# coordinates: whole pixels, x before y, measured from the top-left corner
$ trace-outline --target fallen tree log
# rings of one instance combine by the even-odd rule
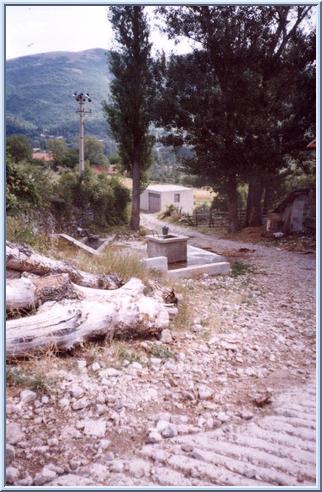
[[[6,269],[22,272],[30,272],[41,276],[49,274],[65,273],[68,274],[70,280],[76,284],[87,287],[102,289],[116,289],[123,285],[122,280],[115,274],[102,274],[98,275],[81,271],[74,268],[70,263],[63,261],[55,260],[42,255],[25,246],[14,244],[6,241]]]
[[[59,301],[68,299],[71,300],[75,299],[82,300],[86,299],[91,301],[104,302],[124,294],[129,295],[134,297],[143,293],[144,287],[143,283],[137,279],[132,279],[120,288],[111,290],[96,289],[80,286],[71,282],[69,278],[68,274],[56,274],[40,277],[36,276],[24,277],[18,279],[8,279],[6,285],[6,308],[8,312],[14,311],[27,310],[31,308],[35,308],[48,301]]]
[[[8,279],[6,283],[6,309],[7,313],[15,313],[24,310],[29,310],[35,308],[48,301],[59,301],[65,299],[79,299],[82,297],[77,292],[69,278],[68,274],[57,274],[39,277],[37,276],[24,277],[17,279]]]
[[[72,289],[79,299],[73,300],[69,299],[58,302],[49,301],[43,304],[35,315],[7,321],[6,328],[6,352],[8,358],[24,357],[36,352],[52,349],[59,351],[66,351],[86,341],[100,337],[106,337],[110,339],[117,337],[131,337],[156,335],[169,326],[169,315],[166,307],[156,299],[143,295],[144,285],[139,279],[131,279],[127,284],[116,290],[107,291],[88,288],[72,284]]]

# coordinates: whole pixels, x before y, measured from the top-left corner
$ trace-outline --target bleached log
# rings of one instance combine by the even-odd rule
[[[118,290],[104,291],[72,285],[75,290],[84,299],[80,300],[66,300],[58,302],[47,302],[40,307],[36,315],[7,321],[6,332],[6,349],[8,358],[27,356],[33,353],[53,348],[58,351],[68,350],[86,341],[99,337],[106,337],[110,339],[114,337],[128,337],[147,336],[159,333],[169,325],[169,317],[166,307],[157,300],[143,295],[144,285],[139,279],[132,279]]]
[[[37,307],[38,305],[50,300],[59,301],[65,299],[80,299],[81,295],[77,293],[72,283],[69,279],[68,274],[55,274],[41,277],[36,276],[24,277],[17,279],[8,279],[6,283],[6,310],[10,313],[23,310],[26,310]]]
[[[28,247],[14,244],[6,241],[6,268],[12,270],[23,272],[31,272],[38,275],[44,275],[54,273],[67,273],[70,280],[76,284],[87,287],[102,289],[115,289],[121,286],[123,282],[116,274],[103,274],[97,275],[81,271],[76,269],[68,262],[56,260],[46,257],[35,252]]]
[[[7,312],[14,312],[34,308],[48,301],[59,301],[67,299],[74,299],[105,302],[123,294],[134,297],[143,293],[144,286],[140,280],[136,279],[132,279],[119,289],[107,290],[90,288],[76,285],[69,280],[68,274],[55,274],[41,277],[33,276],[16,279],[8,279],[6,285],[6,308]]]

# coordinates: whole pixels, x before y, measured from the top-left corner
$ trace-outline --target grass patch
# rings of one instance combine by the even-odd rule
[[[175,354],[168,349],[168,348],[163,345],[155,344],[154,344],[149,347],[149,352],[152,356],[157,358],[164,359],[175,358]]]
[[[49,379],[43,374],[31,375],[24,372],[18,368],[10,366],[6,368],[6,378],[8,386],[13,386],[27,388],[31,390],[40,392],[41,393],[46,393],[50,394],[53,390],[52,385],[53,385],[53,381]]]
[[[11,216],[7,216],[6,221],[6,239],[14,243],[26,244],[37,250],[42,253],[45,253],[52,249],[53,247],[54,240],[45,234],[36,232],[32,225],[27,225],[19,218]]]
[[[240,261],[235,261],[231,266],[231,275],[232,277],[236,277],[250,273],[254,270],[252,268],[250,265]]]
[[[96,274],[116,274],[123,279],[124,283],[133,277],[138,278],[144,282],[154,278],[160,280],[160,273],[149,270],[145,265],[141,263],[141,258],[139,254],[128,251],[124,248],[113,246],[108,247],[99,257],[93,257],[81,252],[74,253],[76,249],[64,243],[59,250],[57,249],[53,252],[54,256],[58,259],[68,260],[72,262],[77,269]]]
[[[127,361],[130,363],[136,362],[138,363],[142,363],[141,356],[138,354],[132,351],[127,350],[124,345],[120,345],[117,349],[117,355],[118,359],[122,362]]]

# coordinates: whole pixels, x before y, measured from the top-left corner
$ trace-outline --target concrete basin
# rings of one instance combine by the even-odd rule
[[[149,258],[154,257],[166,256],[168,264],[184,262],[188,261],[187,260],[187,245],[188,237],[184,236],[171,234],[165,235],[155,235],[157,236],[150,235],[146,236],[147,242],[147,253]]]

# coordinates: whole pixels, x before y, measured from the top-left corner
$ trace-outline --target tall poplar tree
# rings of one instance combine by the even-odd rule
[[[105,113],[113,134],[118,144],[119,152],[124,166],[131,174],[133,183],[132,192],[132,205],[130,225],[131,230],[138,230],[140,223],[140,203],[141,183],[144,173],[151,163],[151,155],[154,139],[149,133],[154,94],[153,61],[151,55],[151,44],[149,40],[149,29],[146,15],[143,6],[128,6],[110,6],[109,15],[115,37],[117,48],[109,54],[110,69],[114,77],[111,84],[111,93],[109,102],[104,103]]]

